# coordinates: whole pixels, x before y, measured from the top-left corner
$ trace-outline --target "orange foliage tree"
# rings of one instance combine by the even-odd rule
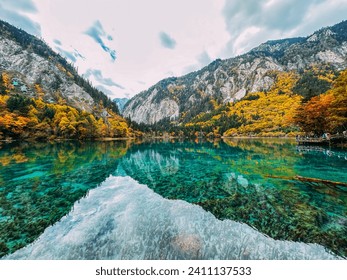
[[[297,111],[296,115],[294,117],[295,122],[300,126],[303,131],[318,134],[329,132],[335,133],[347,129],[347,70],[341,72],[339,76],[333,84],[332,89],[321,95],[311,98],[308,102],[301,105]]]
[[[329,112],[328,120],[333,130],[339,131],[340,130],[347,130],[347,70],[340,73],[340,75],[334,83],[332,88],[329,92],[333,99],[328,110]]]
[[[130,136],[132,132],[125,120],[121,117],[113,113],[109,113],[107,117],[98,117],[98,112],[94,112],[95,116],[91,113],[74,108],[65,104],[52,104],[44,102],[42,98],[44,94],[40,87],[36,88],[39,93],[39,99],[32,99],[16,94],[4,94],[0,95],[0,139],[7,138],[38,138],[43,139],[52,137],[65,138],[76,138],[80,139],[106,137],[125,137]],[[101,113],[105,108],[99,108]]]
[[[306,103],[300,106],[295,117],[294,116],[294,121],[301,127],[303,131],[307,132],[311,132],[317,134],[321,134],[330,131],[331,128],[327,118],[330,116],[328,109],[331,105],[333,99],[331,95],[325,95],[316,96],[311,99]]]

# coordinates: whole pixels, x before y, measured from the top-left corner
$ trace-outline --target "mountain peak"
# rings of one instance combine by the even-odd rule
[[[116,105],[103,93],[95,88],[78,74],[76,69],[62,57],[51,49],[45,42],[26,32],[13,26],[6,22],[0,20],[0,71],[7,71],[13,73],[14,76],[20,76],[25,77],[25,83],[27,87],[33,89],[36,84],[40,85],[45,93],[43,97],[46,102],[57,102],[59,98],[65,99],[67,104],[86,111],[91,112],[94,106],[101,101],[104,106],[109,108],[118,113]]]
[[[160,121],[173,119],[185,123],[202,112],[207,112],[213,109],[215,104],[221,104],[240,99],[249,93],[260,91],[268,91],[274,83],[276,79],[273,73],[289,71],[302,71],[315,65],[328,65],[338,71],[347,67],[347,20],[333,26],[320,29],[309,36],[267,41],[245,54],[225,60],[216,60],[200,70],[176,78],[164,79],[148,89],[133,97],[125,106],[123,115],[139,123],[153,124]]]
[[[76,138],[81,139],[103,137],[126,137],[132,133],[125,120],[118,115],[117,105],[110,100],[107,96],[92,86],[90,82],[81,77],[73,66],[39,39],[5,22],[0,20],[0,140],[23,139],[33,139]]]

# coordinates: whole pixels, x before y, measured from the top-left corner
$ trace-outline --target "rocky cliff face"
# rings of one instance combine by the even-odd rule
[[[175,120],[179,122],[186,122],[201,112],[207,112],[213,108],[213,102],[226,103],[243,98],[248,92],[264,91],[269,90],[275,81],[274,72],[279,71],[299,71],[315,65],[328,65],[338,70],[347,68],[347,20],[334,26],[322,29],[305,38],[294,38],[267,42],[245,54],[237,57],[225,60],[217,60],[200,70],[178,78],[169,78],[161,81],[147,90],[138,94],[127,103],[124,109],[123,115],[138,123],[152,124],[165,119]]]
[[[61,98],[69,105],[88,112],[92,112],[94,105],[102,101],[105,107],[110,107],[117,111],[116,105],[107,98],[107,96],[93,88],[89,83],[79,76],[76,70],[63,58],[50,49],[44,42],[16,28],[5,22],[0,21],[0,73],[4,71],[10,74],[12,79],[20,86],[26,86],[18,91],[25,95],[33,97],[37,96],[37,89],[35,85],[39,86],[44,94],[42,97],[44,101],[51,103],[58,102]]]

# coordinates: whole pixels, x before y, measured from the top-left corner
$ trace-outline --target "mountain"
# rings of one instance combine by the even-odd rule
[[[116,103],[116,104],[118,108],[120,113],[122,113],[125,105],[129,100],[128,98],[116,98],[112,100],[114,101],[112,102]]]
[[[218,59],[199,71],[193,72],[181,77],[173,77],[162,80],[147,90],[140,93],[132,98],[126,105],[123,112],[123,116],[129,118],[135,123],[154,124],[167,121],[172,123],[183,124],[189,122],[201,113],[209,112],[216,108],[216,104],[221,105],[244,98],[248,94],[258,92],[267,92],[273,87],[277,80],[278,74],[287,72],[304,73],[307,69],[320,68],[327,68],[338,71],[347,68],[347,20],[330,27],[323,28],[307,37],[293,38],[266,42],[246,53],[237,57],[224,60]]]
[[[35,97],[35,85],[40,85],[44,93],[43,100],[50,103],[57,103],[61,97],[69,105],[88,112],[92,112],[94,106],[101,102],[105,108],[109,108],[118,113],[117,106],[103,93],[92,87],[90,83],[77,74],[77,70],[62,57],[56,53],[44,42],[20,29],[0,20],[0,72],[6,71],[10,73],[12,79],[18,80],[18,83],[26,86],[26,90],[21,93],[31,97]]]
[[[132,131],[125,120],[118,115],[117,105],[103,93],[92,86],[90,82],[78,75],[77,70],[62,57],[56,53],[43,41],[3,21],[0,21],[0,140],[23,139],[33,139],[76,138],[80,139],[106,137],[127,137],[132,135]]]

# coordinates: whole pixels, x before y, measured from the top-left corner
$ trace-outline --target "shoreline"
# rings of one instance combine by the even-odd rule
[[[295,139],[295,137],[293,136],[222,136],[221,139],[265,139],[270,138],[287,139]]]
[[[92,141],[107,141],[126,140],[135,140],[139,138],[129,137],[118,137],[116,138],[106,137],[104,138],[88,138],[82,139],[68,138],[64,138],[46,139],[38,140],[34,138],[18,139],[0,139],[0,143],[4,143],[23,142],[47,142],[45,143],[51,142],[55,142],[74,141],[85,141],[83,142]]]

